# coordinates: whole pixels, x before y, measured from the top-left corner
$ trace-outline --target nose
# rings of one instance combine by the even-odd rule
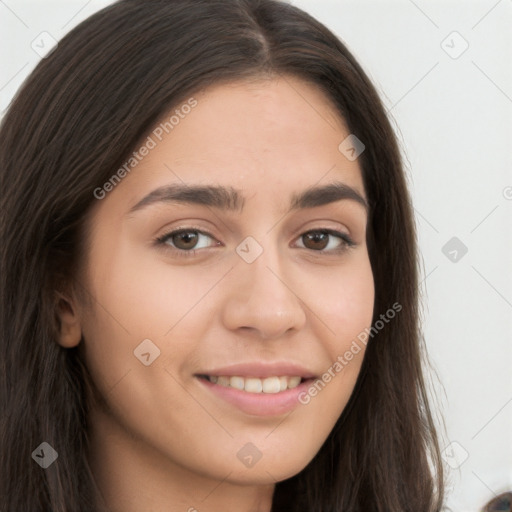
[[[285,264],[279,256],[275,248],[264,247],[263,253],[253,262],[249,263],[241,259],[230,274],[226,297],[222,314],[223,322],[226,328],[233,331],[246,331],[253,332],[255,337],[266,340],[279,339],[293,331],[298,331],[303,328],[306,320],[305,306],[303,300],[304,288],[300,286],[288,265],[288,271],[284,271]]]

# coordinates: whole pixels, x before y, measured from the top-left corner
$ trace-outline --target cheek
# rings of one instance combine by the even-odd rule
[[[322,321],[323,343],[329,362],[324,368],[324,372],[299,399],[311,420],[305,424],[311,429],[311,434],[319,441],[325,439],[343,411],[351,395],[362,365],[366,347],[359,336],[371,327],[374,305],[374,283],[372,269],[368,258],[360,258],[352,264],[332,272],[325,282],[324,293],[310,293],[310,297],[315,302],[310,304]]]
[[[359,258],[354,264],[333,272],[327,282],[324,293],[314,295],[318,299],[314,306],[324,326],[323,345],[330,363],[324,369],[321,381],[312,392],[312,397],[321,394],[325,405],[331,404],[331,421],[336,421],[349,398],[360,371],[366,349],[365,336],[372,323],[375,293],[372,269],[368,258]]]
[[[334,345],[337,350],[343,350],[347,344],[366,328],[370,327],[372,321],[374,305],[374,281],[371,266],[368,258],[360,258],[351,265],[338,269],[330,274],[323,288],[323,292],[314,294],[318,299],[317,305],[318,311],[322,312],[322,319],[335,339]]]
[[[202,300],[230,267],[225,265],[202,266],[198,265],[172,265],[166,262],[164,252],[154,250],[148,258],[148,248],[125,245],[120,239],[115,258],[107,256],[97,261],[96,268],[103,270],[97,273],[92,282],[98,296],[111,314],[125,329],[136,337],[164,337],[188,315],[200,308]]]
[[[163,371],[172,358],[175,367],[189,360],[195,351],[204,331],[209,325],[209,319],[202,311],[205,296],[226,271],[221,268],[207,268],[167,265],[163,257],[150,258],[140,249],[126,244],[119,238],[116,246],[98,243],[90,261],[88,292],[93,296],[94,311],[85,315],[83,326],[86,361],[98,386],[103,392],[108,393],[123,379],[127,381],[141,380],[142,388],[150,381],[144,382],[155,372],[147,372],[149,368]],[[142,364],[135,353],[144,340],[151,340],[153,345],[149,344],[151,364],[147,367]],[[169,386],[169,382],[163,382],[162,390]],[[170,377],[164,373],[165,381]]]

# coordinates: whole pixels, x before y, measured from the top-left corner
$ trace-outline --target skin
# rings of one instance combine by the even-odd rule
[[[286,214],[290,194],[335,180],[348,184],[365,196],[359,163],[347,159],[337,148],[349,133],[322,92],[293,76],[218,85],[194,96],[199,103],[104,199],[97,201],[87,220],[91,234],[80,282],[93,300],[90,308],[70,292],[59,309],[62,326],[60,345],[75,347],[83,334],[84,354],[94,382],[106,405],[92,403],[90,460],[95,479],[110,511],[223,512],[227,510],[269,512],[275,483],[299,473],[317,453],[345,407],[357,379],[365,347],[306,405],[299,404],[291,413],[265,417],[247,414],[213,395],[195,376],[199,371],[247,361],[294,361],[320,376],[348,349],[358,333],[371,326],[374,300],[374,282],[365,240],[367,213],[358,202],[347,199]],[[128,214],[131,207],[158,186],[181,182],[231,186],[242,190],[245,196],[244,212],[222,211],[213,207],[172,203],[157,203]],[[175,256],[180,239],[168,241],[167,251],[152,240],[175,229],[190,226],[212,234],[197,241],[197,255],[187,258]],[[302,236],[309,230],[330,228],[350,235],[356,245],[338,254],[332,251],[343,242],[333,235],[323,253]],[[132,353],[144,338],[152,340],[162,353],[147,367]],[[249,235],[261,245],[263,253],[249,265],[234,250]],[[237,452],[250,441],[263,455],[253,467],[246,467],[237,457]]]

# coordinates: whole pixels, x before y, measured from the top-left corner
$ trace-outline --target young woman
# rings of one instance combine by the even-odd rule
[[[410,199],[395,136],[374,87],[346,47],[325,27],[295,6],[274,0],[121,0],[92,16],[69,33],[30,75],[11,105],[0,129],[0,166],[2,182],[1,329],[1,512],[35,511],[366,512],[440,511],[443,499],[443,481],[438,443],[427,399],[422,368],[422,339],[419,327],[417,246]]]

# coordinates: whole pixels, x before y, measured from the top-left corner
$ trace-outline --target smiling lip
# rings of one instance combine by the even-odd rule
[[[315,377],[314,374],[300,365],[287,363],[262,364],[249,363],[233,365],[201,372],[195,375],[199,382],[216,397],[234,406],[246,414],[260,416],[275,416],[291,412],[299,403],[299,395],[307,389]],[[218,377],[222,376],[265,379],[269,377],[301,377],[301,383],[296,387],[275,393],[253,393],[231,387],[223,386],[209,381],[207,377]]]

